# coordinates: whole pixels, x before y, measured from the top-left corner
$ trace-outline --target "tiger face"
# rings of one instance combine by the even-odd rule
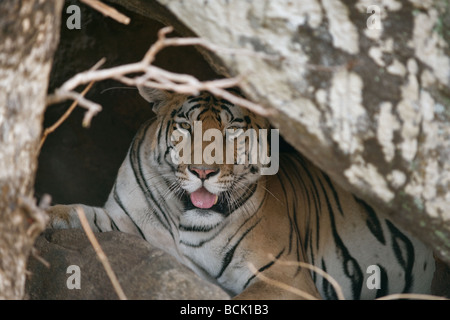
[[[251,187],[260,177],[263,164],[257,161],[251,161],[251,145],[255,143],[252,138],[258,137],[259,130],[270,127],[266,119],[257,116],[247,110],[222,99],[219,99],[208,93],[203,93],[197,96],[188,96],[158,91],[151,89],[140,89],[142,96],[153,103],[153,110],[158,115],[157,142],[155,152],[164,156],[160,163],[168,168],[172,174],[170,188],[184,204],[186,213],[190,211],[195,215],[218,214],[223,218],[235,210],[251,191]]]

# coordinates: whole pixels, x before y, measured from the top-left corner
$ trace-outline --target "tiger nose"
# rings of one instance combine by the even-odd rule
[[[213,176],[218,173],[220,169],[218,168],[213,168],[197,167],[193,167],[189,166],[188,169],[195,175],[201,179],[205,179],[210,177]]]

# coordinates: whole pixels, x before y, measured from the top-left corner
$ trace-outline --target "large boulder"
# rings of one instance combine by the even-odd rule
[[[252,1],[158,0],[159,6],[154,1],[132,0],[110,0],[113,2],[176,27],[179,32],[186,35],[194,34],[222,48],[254,50],[255,54],[229,54],[230,50],[217,50],[208,58],[217,71],[225,75],[246,75],[241,87],[248,97],[270,109],[278,111],[269,119],[287,141],[344,187],[388,214],[391,219],[429,244],[440,258],[450,264],[450,129],[449,96],[450,80],[450,7],[446,1],[348,1],[340,0]]]
[[[96,236],[112,267],[128,299],[176,300],[189,299],[197,300],[206,299],[229,299],[228,295],[220,288],[202,279],[165,252],[152,246],[144,240],[135,236],[119,232],[98,233]],[[28,263],[29,276],[26,287],[26,291],[29,299],[56,299],[60,300],[73,299],[119,299],[105,270],[90,242],[82,230],[48,230],[36,240],[36,246],[39,258],[31,257]],[[76,288],[76,277],[79,269],[80,279],[80,289]],[[42,262],[43,258],[49,265]]]

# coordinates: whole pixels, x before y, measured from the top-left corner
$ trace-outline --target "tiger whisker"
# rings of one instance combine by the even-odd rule
[[[278,198],[263,184],[261,184],[261,187],[268,193],[276,200],[281,203],[283,202]]]
[[[229,189],[229,197],[233,200],[234,204],[232,205],[237,206],[237,200],[235,200],[241,196],[241,192],[239,191],[245,191],[243,192],[250,190],[250,187],[244,184],[243,182],[239,181],[235,181],[234,185]],[[241,208],[244,212],[245,214],[249,214],[250,210],[255,209],[254,205],[252,202],[246,201]]]

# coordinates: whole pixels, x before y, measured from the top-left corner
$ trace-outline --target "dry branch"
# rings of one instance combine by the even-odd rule
[[[276,263],[278,264],[292,266],[292,265],[297,266],[308,269],[318,274],[328,281],[331,284],[335,291],[338,299],[341,300],[345,300],[345,297],[342,291],[341,287],[338,283],[333,277],[323,270],[311,264],[303,262],[297,261],[287,261],[277,260]],[[275,260],[275,257],[273,255],[269,255],[269,259]]]
[[[56,130],[70,115],[76,107],[78,105],[78,101],[76,100],[75,100],[64,114],[51,126],[45,129],[40,142],[39,149],[41,149],[48,135]],[[81,93],[81,96],[85,96],[87,92],[91,89],[95,81],[91,81]]]
[[[393,294],[385,296],[375,299],[376,300],[391,300],[404,299],[425,300],[450,300],[446,298],[439,296],[424,294],[405,293],[401,293],[399,294]]]
[[[27,236],[33,237],[41,233],[45,228],[49,219],[47,214],[45,210],[50,203],[50,197],[45,194],[38,206],[35,202],[35,199],[27,196],[20,196],[18,199],[18,203],[21,208],[26,215],[25,217],[28,223],[28,227],[26,231]]]
[[[306,268],[318,274],[328,281],[333,287],[336,293],[338,300],[345,300],[345,297],[340,286],[336,280],[323,270],[313,265],[307,263],[296,261],[287,261],[277,260],[271,253],[268,257],[278,264],[292,266],[298,266],[302,268]],[[258,270],[253,264],[249,263],[248,266],[251,272],[259,279],[267,283],[295,294],[307,300],[317,300],[317,298],[302,290],[276,280],[267,277],[262,274]],[[390,300],[405,299],[428,300],[450,300],[447,298],[434,295],[426,294],[404,293],[397,294],[392,294],[375,299],[376,300]]]
[[[295,294],[304,299],[309,300],[319,300],[314,296],[304,291],[274,279],[269,278],[264,275],[258,271],[258,270],[252,263],[248,263],[248,266],[250,270],[256,277],[265,282],[276,287],[278,287],[285,290]]]
[[[100,12],[106,16],[110,17],[115,20],[121,23],[128,25],[130,21],[130,18],[119,12],[115,9],[98,0],[82,0],[80,1],[84,3],[96,10]]]
[[[138,62],[105,69],[99,70],[97,65],[87,71],[79,73],[65,82],[61,87],[55,90],[54,94],[47,96],[47,105],[61,102],[70,99],[77,101],[79,105],[87,109],[83,122],[83,126],[89,126],[92,118],[101,110],[101,106],[91,101],[86,99],[80,94],[74,90],[80,85],[86,84],[93,81],[99,81],[109,79],[114,79],[130,86],[145,86],[159,89],[172,90],[181,93],[196,95],[203,91],[208,91],[217,96],[248,109],[263,116],[273,115],[276,111],[265,108],[260,105],[233,94],[224,89],[237,86],[243,81],[244,76],[203,82],[190,75],[170,72],[152,65],[156,55],[164,48],[170,46],[180,46],[199,45],[211,50],[234,54],[243,53],[257,55],[257,53],[247,50],[236,50],[220,48],[201,39],[197,38],[166,38],[166,35],[172,31],[173,27],[164,27],[158,33],[158,39],[149,49],[142,60]],[[141,74],[133,77],[128,77],[129,74],[137,74]]]
[[[76,210],[80,220],[82,226],[98,257],[102,264],[117,294],[121,300],[128,300],[113,270],[106,255],[102,249],[95,236],[88,222],[83,209],[81,207],[77,207]]]

